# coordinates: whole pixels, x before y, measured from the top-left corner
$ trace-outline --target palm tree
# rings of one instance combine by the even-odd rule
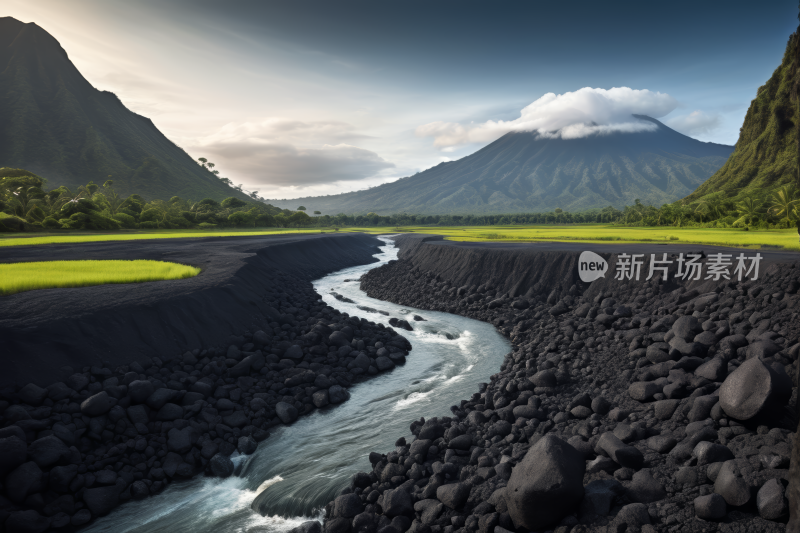
[[[124,199],[119,196],[113,188],[113,180],[110,179],[104,182],[103,186],[108,192],[107,198],[109,205],[109,210],[112,215],[117,213],[118,210],[124,201]]]
[[[747,224],[748,226],[752,224],[754,219],[758,217],[761,213],[760,211],[761,205],[755,201],[752,197],[747,197],[737,204],[737,210],[741,217],[735,221],[735,223],[742,222]]]
[[[37,205],[42,197],[45,195],[41,188],[37,187],[19,187],[12,191],[12,198],[11,198],[14,209],[22,218],[27,218],[31,212]]]
[[[780,217],[786,222],[787,226],[791,223],[795,208],[798,202],[796,190],[794,186],[790,185],[785,185],[773,193],[770,200],[770,205],[769,212],[774,215]]]

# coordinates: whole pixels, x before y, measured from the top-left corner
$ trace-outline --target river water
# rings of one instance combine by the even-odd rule
[[[419,310],[369,298],[359,288],[358,278],[364,273],[397,257],[397,250],[390,238],[381,237],[385,244],[376,258],[381,262],[342,270],[315,281],[314,287],[327,304],[344,312],[387,325],[390,317],[406,318],[415,329],[410,332],[399,330],[414,345],[405,365],[350,388],[351,398],[343,404],[314,412],[291,425],[277,427],[252,456],[231,457],[237,466],[236,476],[223,480],[200,476],[188,481],[173,483],[162,494],[143,500],[124,504],[107,516],[94,521],[83,531],[123,533],[218,533],[222,532],[281,533],[309,519],[321,519],[323,508],[349,480],[354,472],[371,470],[367,455],[372,451],[388,452],[400,436],[410,437],[409,423],[421,417],[450,416],[449,407],[469,398],[498,368],[511,345],[489,324],[446,313]],[[346,304],[332,296],[333,291],[355,302]],[[365,311],[357,306],[367,307],[384,313]],[[414,314],[423,317],[426,321],[414,321]]]

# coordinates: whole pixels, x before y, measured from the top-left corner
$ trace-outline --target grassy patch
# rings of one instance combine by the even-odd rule
[[[275,228],[268,230],[248,230],[214,231],[189,229],[185,230],[172,230],[136,232],[116,232],[107,234],[93,233],[69,233],[37,234],[36,236],[4,235],[0,238],[0,247],[27,245],[60,244],[112,241],[122,241],[152,239],[190,238],[224,237],[233,236],[247,236],[308,233],[333,232],[330,228],[298,229],[294,228],[288,229]]]
[[[448,240],[472,242],[535,242],[552,241],[598,243],[654,243],[699,244],[749,248],[765,247],[799,251],[798,232],[794,229],[744,231],[739,229],[656,227],[626,227],[604,224],[582,224],[569,226],[549,225],[527,226],[519,225],[493,226],[432,227],[428,226],[411,226],[402,228],[403,232],[412,233],[423,233],[443,235]],[[391,233],[391,228],[347,228],[346,231],[362,231],[372,233]]]
[[[49,261],[0,264],[0,295],[7,295],[36,289],[82,287],[86,286],[117,283],[136,283],[163,280],[183,279],[195,276],[200,272],[199,268],[173,263],[148,260],[107,260],[103,261],[93,260],[83,261]]]

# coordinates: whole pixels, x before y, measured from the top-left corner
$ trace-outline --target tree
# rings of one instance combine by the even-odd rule
[[[108,208],[111,215],[116,214],[121,206],[125,200],[120,197],[113,188],[113,180],[109,179],[103,184],[103,188],[106,189],[106,194],[105,196],[108,202],[109,206]],[[111,178],[111,174],[107,177]]]
[[[306,211],[306,207],[302,206],[300,206],[296,209],[299,211]]]
[[[773,193],[770,199],[770,205],[769,212],[774,215],[779,217],[786,222],[787,226],[791,224],[795,208],[798,203],[796,188],[792,185],[785,185]]]
[[[206,163],[209,161],[206,158],[202,157],[200,158],[198,158],[198,160],[204,168],[206,167]]]
[[[321,212],[319,211],[314,211],[313,213],[316,215],[321,215]]]
[[[208,162],[206,166],[208,167],[206,168],[213,169],[215,166],[215,164],[210,162]]]
[[[753,220],[761,214],[760,209],[760,204],[755,201],[752,197],[747,197],[741,202],[737,204],[737,212],[742,216],[733,223],[740,222],[749,225],[753,224]]]

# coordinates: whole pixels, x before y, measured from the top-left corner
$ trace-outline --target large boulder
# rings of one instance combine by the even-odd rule
[[[212,475],[217,477],[226,478],[232,475],[234,471],[234,465],[230,458],[224,455],[218,453],[213,456],[209,462],[209,467]]]
[[[585,471],[585,463],[583,455],[565,441],[550,435],[546,435],[530,448],[523,459],[513,470],[506,489],[506,499],[509,514],[516,527],[531,530],[538,530],[557,523],[566,515],[574,510],[584,496],[583,478]]]
[[[363,511],[363,505],[359,496],[353,493],[338,496],[333,503],[332,518],[352,518],[354,517]]]
[[[84,502],[93,516],[101,516],[109,513],[115,507],[119,504],[119,488],[115,485],[100,487],[85,489],[83,496]]]
[[[296,408],[292,405],[286,402],[278,402],[275,407],[276,414],[281,420],[285,424],[290,424],[295,421],[298,417],[298,412]]]
[[[735,506],[740,506],[745,504],[750,500],[751,496],[750,488],[735,460],[727,460],[722,466],[717,475],[714,486],[715,492],[723,497],[728,505]]]
[[[28,453],[32,460],[36,462],[41,468],[46,468],[54,465],[70,454],[69,448],[65,445],[63,441],[54,435],[50,435],[36,440],[28,448]]]
[[[727,416],[739,420],[747,420],[752,419],[776,401],[787,396],[787,392],[791,395],[791,383],[786,376],[757,358],[753,358],[746,361],[727,377],[720,388],[719,397],[720,406]]]
[[[413,503],[410,495],[405,490],[399,489],[385,491],[382,497],[382,502],[381,506],[385,515],[390,518],[398,516],[404,516],[413,513]]]
[[[470,490],[470,485],[463,483],[453,483],[438,487],[436,491],[436,496],[438,500],[451,509],[457,509],[463,506],[466,502],[469,496]]]
[[[0,438],[0,479],[4,479],[7,473],[23,463],[27,457],[27,445],[24,439],[24,431],[21,438],[16,435],[11,435],[5,438]]]

